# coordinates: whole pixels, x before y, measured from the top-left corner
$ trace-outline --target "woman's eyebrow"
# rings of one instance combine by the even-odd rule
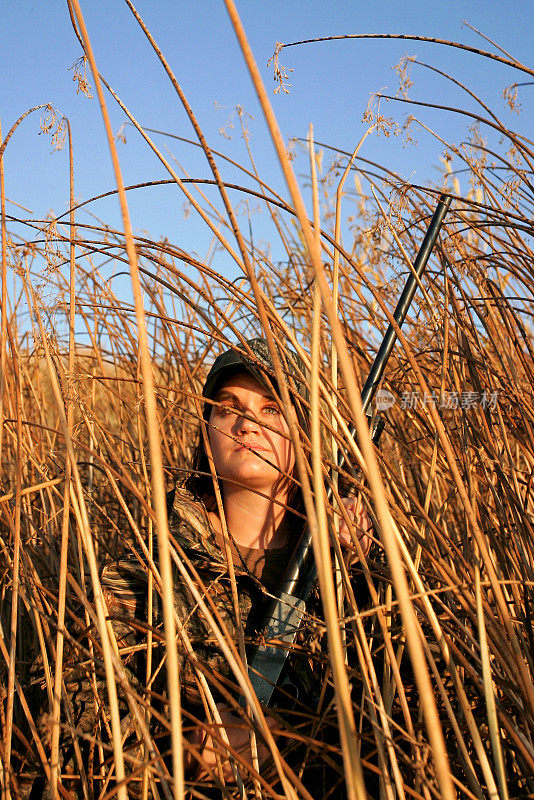
[[[223,390],[219,392],[218,391],[214,398],[213,397],[214,401],[218,401],[222,399],[232,398],[233,399],[237,399],[236,395],[235,395],[230,392]]]
[[[218,392],[214,398],[214,402],[220,402],[226,400],[232,400],[240,402],[239,396],[227,390],[222,390]]]
[[[220,402],[226,400],[234,400],[238,402],[242,402],[240,398],[237,394],[225,389],[223,389],[214,396],[214,402]],[[265,393],[261,392],[261,396],[263,400],[276,403],[275,398],[271,394],[266,391]]]

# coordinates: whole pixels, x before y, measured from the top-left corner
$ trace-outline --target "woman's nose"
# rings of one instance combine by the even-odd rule
[[[236,426],[239,432],[248,432],[254,430],[259,430],[261,426],[251,410],[244,410],[236,417]]]

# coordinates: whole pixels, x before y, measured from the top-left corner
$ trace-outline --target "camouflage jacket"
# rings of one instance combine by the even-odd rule
[[[201,610],[187,581],[176,566],[176,561],[180,559],[211,613],[216,617],[219,629],[225,629],[237,649],[239,625],[243,628],[247,650],[257,643],[264,609],[271,596],[267,588],[247,570],[244,564],[234,563],[238,602],[238,615],[236,611],[227,561],[218,544],[205,505],[185,489],[176,487],[169,522],[173,559],[174,609],[186,635],[178,638],[183,705],[192,709],[201,704],[201,695],[196,675],[199,668],[207,678],[216,700],[221,700],[228,691],[233,694],[237,687],[227,661],[220,648],[212,628]],[[103,569],[102,583],[114,629],[130,667],[142,684],[145,661],[141,639],[146,639],[148,596],[147,568],[142,555],[133,551]],[[153,591],[154,615],[152,625],[155,643],[161,644],[153,650],[153,669],[157,669],[164,650],[160,597]],[[300,657],[293,658],[292,670],[297,669],[300,683],[308,689],[311,677],[302,646],[301,635]],[[305,637],[308,641],[317,633],[308,627]],[[129,655],[135,653],[137,664],[133,664]]]
[[[205,719],[206,709],[200,674],[206,679],[215,701],[226,703],[240,694],[237,682],[212,629],[191,590],[191,582],[218,623],[237,650],[238,625],[242,626],[248,651],[258,642],[264,605],[270,598],[267,588],[249,573],[244,564],[234,563],[238,597],[238,616],[235,609],[227,561],[218,544],[205,506],[184,489],[176,488],[169,516],[170,542],[174,557],[174,606],[178,623],[177,643],[185,734]],[[168,728],[162,721],[167,715],[165,653],[161,607],[158,591],[154,588],[149,602],[149,568],[141,547],[132,550],[104,567],[101,580],[110,619],[130,685],[136,695],[152,707],[150,733],[161,754],[169,751]],[[81,758],[89,775],[97,767],[100,741],[109,753],[111,743],[108,720],[106,684],[98,641],[91,629],[85,628],[81,614],[65,654],[64,681],[72,726],[65,726],[60,746],[63,770],[76,769],[76,759],[71,740],[74,734],[82,750]],[[280,710],[290,729],[298,724],[300,746],[306,754],[307,774],[317,796],[323,796],[317,787],[326,775],[316,741],[323,737],[328,743],[328,764],[333,764],[334,753],[331,743],[338,740],[336,711],[321,712],[321,729],[316,728],[315,703],[310,701],[325,678],[328,660],[324,658],[323,645],[324,627],[319,614],[315,616],[313,597],[309,613],[294,645],[288,667],[290,683],[298,683],[305,690],[301,698],[310,709],[297,704],[293,713],[288,712],[287,695],[281,697]],[[131,766],[127,770],[133,775],[137,766],[143,763],[141,742],[133,720],[126,692],[118,685],[121,726]],[[303,718],[309,720],[311,735],[308,746]],[[95,658],[90,657],[88,642],[93,637]],[[343,780],[341,760],[335,780]],[[178,560],[184,565],[187,577],[177,567]],[[157,549],[154,542],[154,564],[158,566]],[[290,749],[296,745],[287,737],[286,746]],[[298,761],[302,756],[295,751],[292,757]],[[43,688],[43,707],[46,700]]]

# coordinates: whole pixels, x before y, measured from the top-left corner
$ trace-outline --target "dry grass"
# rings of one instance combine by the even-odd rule
[[[41,775],[64,797],[148,796],[202,796],[202,784],[182,775],[182,733],[195,723],[165,687],[149,692],[166,651],[169,686],[180,665],[171,663],[169,652],[187,653],[192,646],[172,611],[170,558],[186,582],[194,584],[187,560],[168,548],[163,491],[186,474],[198,426],[198,394],[209,362],[231,341],[257,335],[290,342],[307,359],[312,375],[313,436],[302,440],[301,479],[316,550],[329,558],[328,535],[334,517],[324,515],[323,485],[331,480],[331,453],[340,448],[364,462],[364,492],[375,521],[376,542],[351,581],[320,564],[320,589],[324,612],[312,602],[309,618],[317,624],[309,658],[324,682],[318,708],[302,707],[281,716],[284,733],[273,740],[251,693],[236,642],[226,641],[222,622],[205,609],[231,670],[232,680],[248,698],[251,722],[273,752],[273,764],[259,776],[240,770],[246,785],[259,797],[320,797],[307,783],[307,768],[326,762],[349,797],[400,798],[523,798],[534,796],[534,644],[531,609],[534,598],[534,404],[532,241],[532,143],[508,129],[486,108],[480,114],[502,138],[498,153],[488,153],[478,128],[462,148],[443,143],[472,181],[466,197],[449,166],[439,187],[415,187],[355,155],[351,169],[357,182],[357,213],[347,225],[337,170],[319,177],[329,194],[320,236],[317,204],[313,224],[309,222],[282,142],[259,82],[257,86],[286,176],[292,201],[283,202],[258,178],[255,186],[278,235],[277,247],[261,248],[235,214],[212,153],[209,160],[226,209],[222,216],[200,196],[187,195],[212,229],[215,247],[227,250],[238,264],[245,279],[231,282],[172,243],[155,241],[73,218],[50,224],[31,222],[23,239],[11,235],[2,210],[2,304],[0,402],[0,543],[2,739],[0,757],[6,796],[26,797],[30,775]],[[454,195],[453,206],[388,369],[385,386],[397,400],[389,410],[380,454],[361,435],[358,449],[348,440],[345,422],[359,422],[358,394],[407,272],[443,185]],[[146,545],[146,574],[167,610],[165,625],[151,627],[151,617],[141,621],[140,642],[150,653],[145,682],[134,679],[99,590],[99,569],[141,541]],[[135,308],[113,294],[109,260],[132,274]],[[75,686],[84,679],[95,714],[92,729],[77,728]],[[197,673],[208,719],[218,722],[210,693],[216,676]],[[169,558],[167,572],[149,557],[156,537]],[[286,255],[276,263],[269,254],[281,247]],[[369,123],[384,129],[385,119],[370,116]],[[169,166],[170,180],[188,190]],[[227,796],[239,796],[239,786],[228,785]],[[339,154],[343,170],[351,154]]]

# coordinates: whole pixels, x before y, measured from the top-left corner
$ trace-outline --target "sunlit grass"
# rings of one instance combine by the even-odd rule
[[[333,452],[342,448],[354,465],[365,454],[363,494],[375,522],[375,546],[350,577],[340,561],[337,582],[320,570],[321,596],[309,605],[310,661],[321,681],[319,704],[279,714],[282,733],[273,738],[247,682],[243,648],[229,638],[217,608],[199,594],[198,601],[231,671],[222,686],[239,711],[232,688],[246,695],[251,713],[243,718],[271,748],[274,760],[258,776],[234,757],[245,786],[261,797],[319,797],[306,781],[307,768],[326,763],[350,797],[397,798],[465,797],[522,798],[534,795],[533,575],[534,366],[532,336],[532,144],[487,114],[503,141],[495,156],[503,170],[489,162],[478,127],[467,145],[450,150],[472,184],[464,194],[450,163],[436,187],[414,187],[355,156],[351,170],[357,185],[357,211],[348,225],[340,181],[353,184],[351,173],[322,175],[322,235],[317,204],[309,222],[282,138],[264,105],[292,198],[281,201],[257,175],[256,188],[278,238],[262,248],[253,238],[254,218],[240,222],[210,150],[213,179],[222,192],[224,215],[200,195],[186,195],[208,225],[209,236],[237,262],[240,280],[230,281],[176,243],[116,232],[85,217],[46,222],[46,237],[27,223],[23,239],[6,221],[2,180],[2,301],[0,401],[0,542],[2,738],[0,756],[6,796],[24,797],[37,774],[66,797],[100,797],[129,792],[163,797],[203,789],[190,770],[181,778],[182,752],[202,767],[202,751],[187,740],[188,730],[203,724],[226,759],[226,742],[212,694],[221,677],[207,672],[194,660],[195,644],[173,606],[171,567],[195,593],[199,586],[190,564],[167,536],[164,490],[187,476],[198,427],[202,381],[213,358],[231,342],[258,334],[298,350],[311,368],[313,434],[292,428],[302,450],[300,478],[317,551],[327,553],[333,513],[323,514],[322,484],[332,481]],[[368,441],[349,442],[346,426],[358,420],[357,397],[442,188],[453,196],[453,204],[388,368],[384,386],[392,396],[380,453],[371,454]],[[155,602],[139,622],[138,648],[149,652],[142,681],[132,668],[135,654],[123,643],[99,582],[101,568],[131,549],[140,553]],[[172,712],[166,675],[178,675],[186,658],[191,662],[206,713],[200,724],[180,702],[177,677]],[[135,308],[113,292],[109,259],[131,274]],[[85,686],[93,727],[79,727],[77,689]],[[360,480],[346,470],[338,478],[344,490]],[[158,594],[167,610],[165,625],[157,622]],[[166,164],[177,189],[191,191]],[[62,120],[46,123],[57,140]],[[345,169],[355,144],[351,143],[340,164]],[[122,192],[123,220],[127,219],[127,192]],[[166,572],[160,559],[166,547],[169,558]],[[426,680],[432,697],[419,695]],[[160,560],[151,560],[157,539]],[[187,102],[171,73],[180,101]]]

